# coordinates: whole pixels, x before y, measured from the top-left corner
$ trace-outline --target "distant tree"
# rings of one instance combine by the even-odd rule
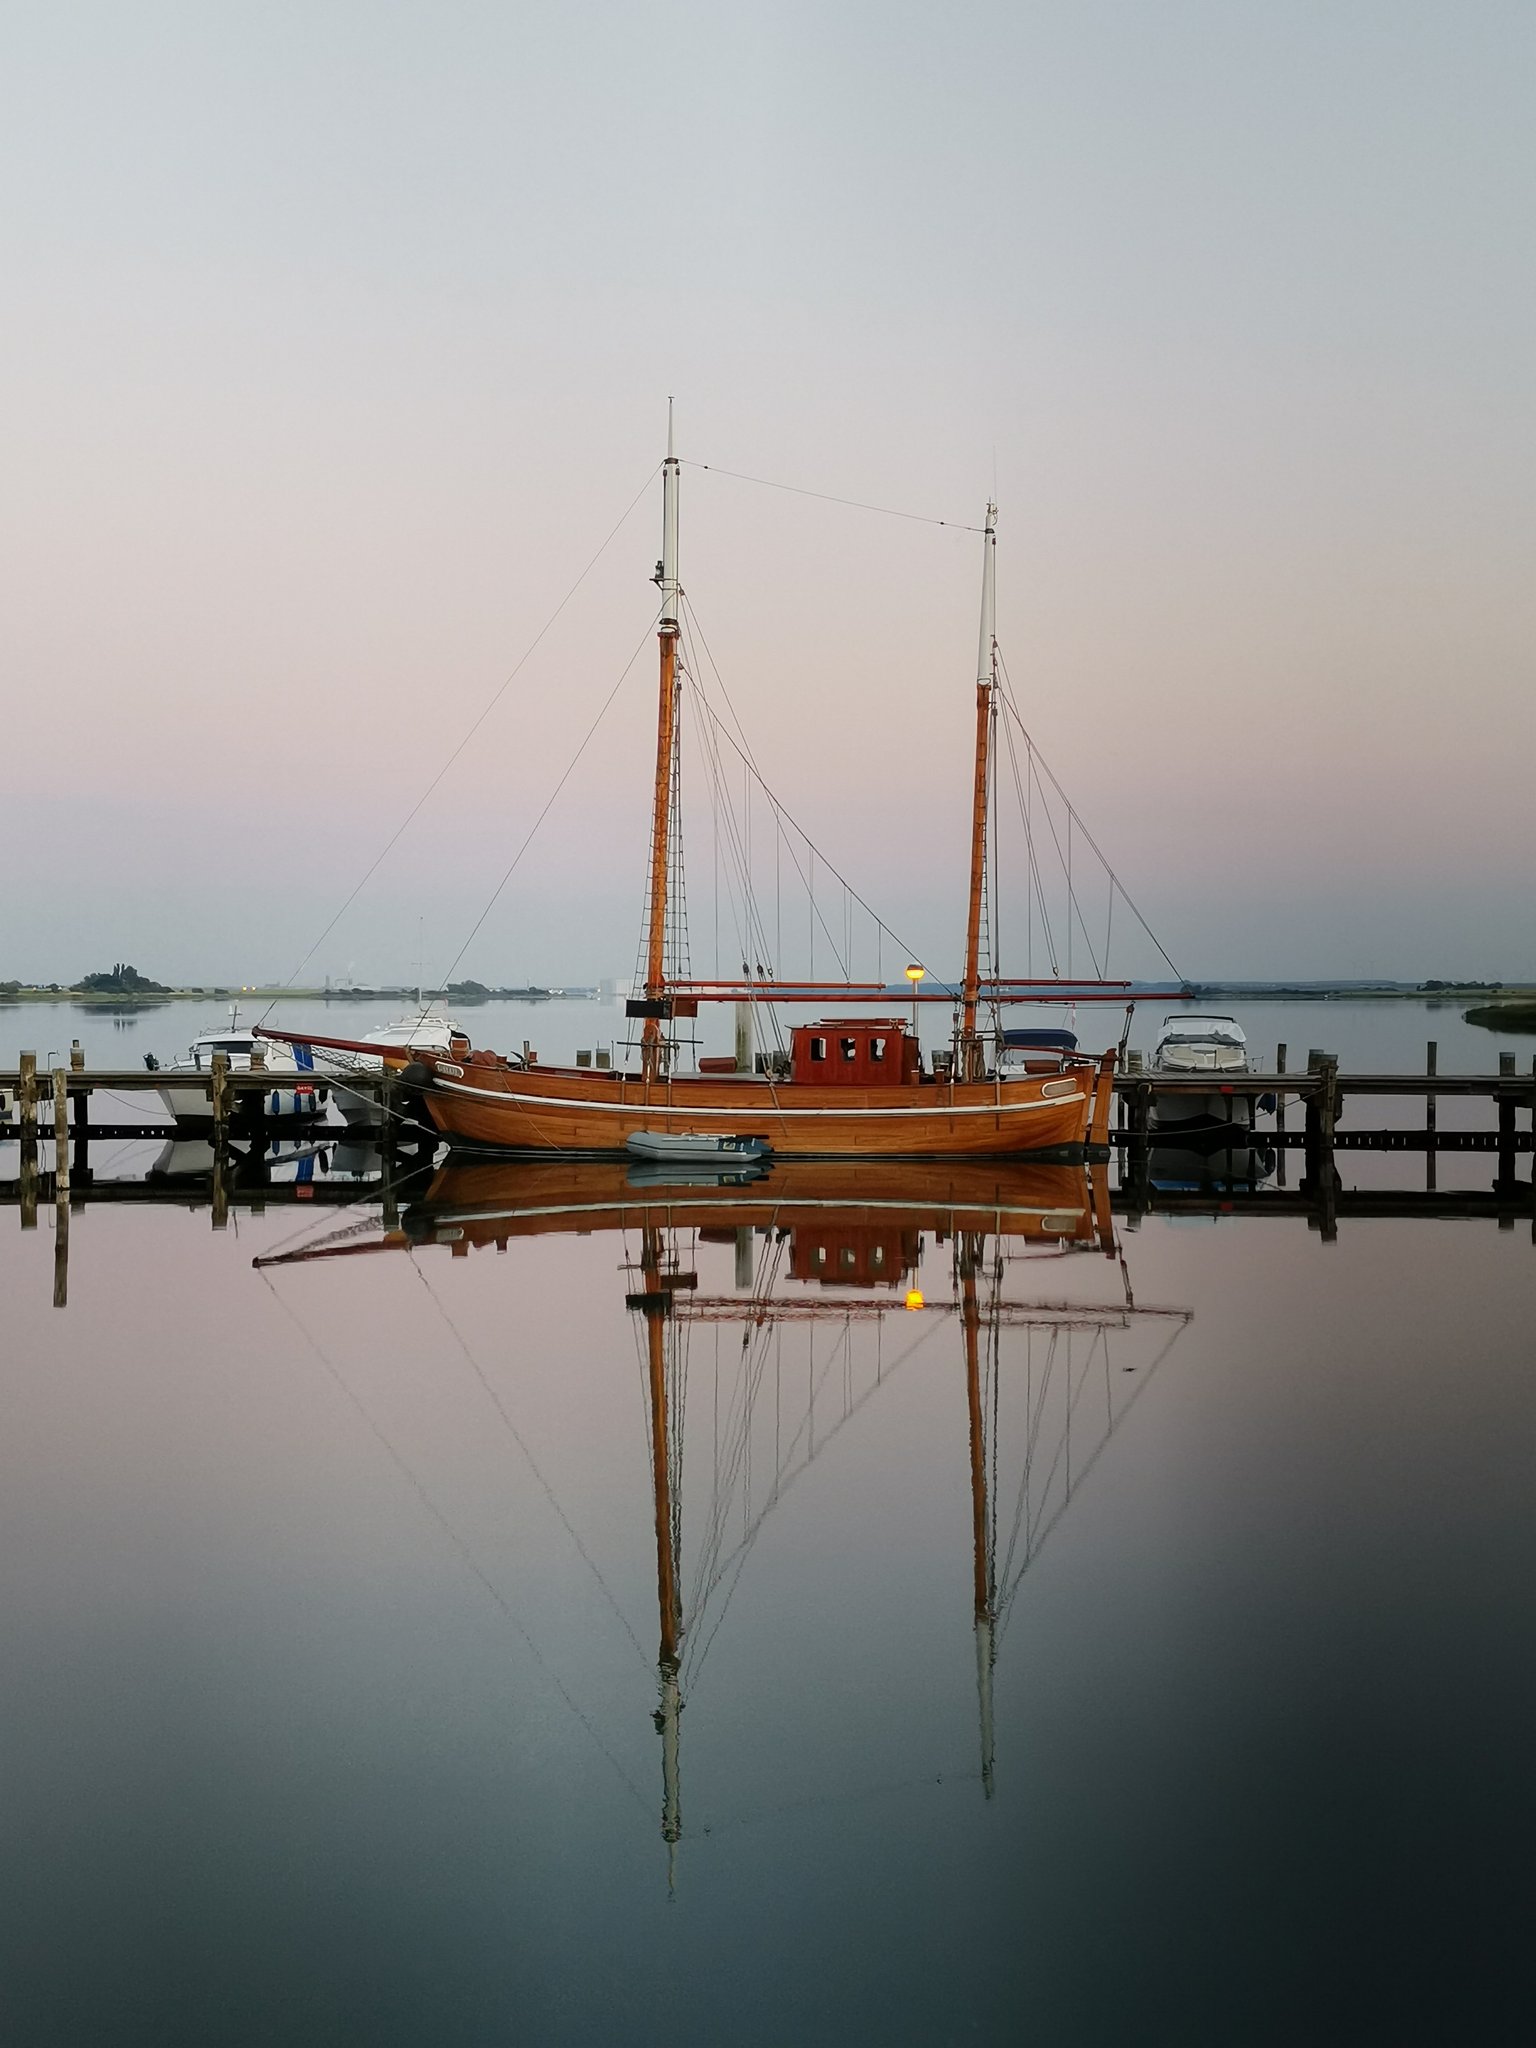
[[[166,993],[166,986],[144,976],[130,963],[115,963],[110,971],[87,974],[77,985],[80,992],[126,995]]]

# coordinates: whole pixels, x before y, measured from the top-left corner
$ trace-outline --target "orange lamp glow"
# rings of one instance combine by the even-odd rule
[[[923,1293],[917,1289],[911,1289],[905,1295],[905,1308],[910,1311],[922,1309],[925,1305]]]

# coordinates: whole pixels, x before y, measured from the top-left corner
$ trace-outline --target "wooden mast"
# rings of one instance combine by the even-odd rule
[[[664,495],[663,546],[656,578],[663,597],[658,630],[660,670],[657,749],[654,791],[645,1000],[659,1007],[666,998],[665,949],[670,856],[672,768],[676,737],[676,651],[679,628],[678,539],[679,464],[674,452],[671,403],[669,399],[668,453],[663,467]],[[663,1017],[657,1009],[644,1018],[641,1046],[642,1073],[653,1080],[664,1072],[669,1035],[663,1030]]]
[[[977,1032],[980,973],[980,939],[985,875],[995,650],[995,505],[988,503],[984,536],[984,563],[978,661],[970,881],[965,961],[962,989],[963,1015],[960,1045],[960,1078],[970,1081],[985,1077],[984,1049]]]

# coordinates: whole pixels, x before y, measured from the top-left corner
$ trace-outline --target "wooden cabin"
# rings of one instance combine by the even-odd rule
[[[919,1046],[903,1018],[832,1018],[791,1029],[791,1077],[794,1082],[825,1086],[845,1085],[865,1088],[909,1084],[921,1078]]]

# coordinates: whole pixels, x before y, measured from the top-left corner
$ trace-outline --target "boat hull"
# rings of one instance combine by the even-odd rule
[[[1186,1128],[1206,1129],[1222,1126],[1246,1129],[1252,1122],[1252,1101],[1248,1096],[1214,1090],[1208,1094],[1198,1095],[1179,1092],[1158,1092],[1154,1087],[1151,1110],[1152,1124],[1163,1130]]]
[[[432,1077],[425,1102],[435,1124],[454,1146],[535,1154],[597,1155],[622,1152],[637,1132],[683,1135],[710,1131],[763,1138],[777,1157],[833,1159],[992,1157],[1069,1150],[1099,1139],[1107,1128],[1113,1059],[1079,1065],[1057,1075],[968,1083],[935,1081],[878,1089],[688,1076],[649,1081],[639,1076],[553,1068],[517,1068],[483,1058],[462,1063],[419,1054]]]
[[[312,1085],[297,1089],[291,1086],[273,1086],[262,1099],[262,1115],[268,1119],[313,1121],[325,1115],[325,1098]],[[161,1102],[178,1124],[213,1123],[212,1100],[205,1080],[189,1085],[166,1084],[157,1090]],[[243,1108],[249,1107],[254,1098],[243,1092],[240,1099]]]

